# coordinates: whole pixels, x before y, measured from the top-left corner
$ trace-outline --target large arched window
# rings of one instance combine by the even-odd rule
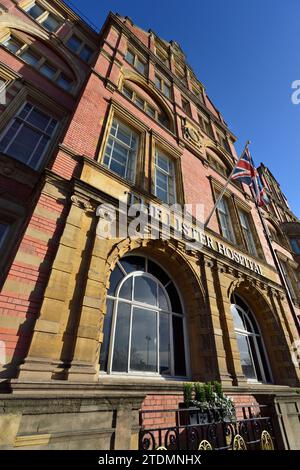
[[[232,297],[231,311],[233,318],[241,360],[242,370],[246,378],[250,381],[267,382],[271,381],[270,373],[265,350],[260,331],[255,319],[250,309],[240,296],[235,293]]]
[[[139,256],[130,255],[123,258],[119,261],[111,275],[110,284],[107,299],[107,310],[104,325],[104,336],[100,354],[100,370],[110,373],[146,373],[170,376],[186,376],[186,366],[184,336],[184,322],[182,304],[175,285],[163,269],[149,259]]]

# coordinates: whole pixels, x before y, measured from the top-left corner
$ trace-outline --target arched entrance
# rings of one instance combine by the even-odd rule
[[[236,294],[233,294],[231,300],[231,309],[237,341],[241,359],[242,370],[248,381],[270,383],[272,380],[267,356],[261,332],[254,315],[250,308],[240,295]]]
[[[100,349],[100,368],[102,373],[144,374],[168,377],[189,377],[194,380],[218,380],[218,370],[215,350],[207,348],[207,328],[212,328],[204,289],[200,280],[199,259],[193,256],[188,257],[180,247],[169,242],[147,240],[141,241],[137,240],[133,241],[124,240],[115,247],[107,259],[107,299],[103,330],[103,342]],[[118,344],[118,317],[126,316],[126,311],[120,313],[119,306],[125,304],[130,318],[126,358],[127,362],[126,371],[117,371],[114,362],[116,338]],[[146,335],[146,329],[140,323],[139,313],[146,320],[152,333]],[[133,349],[139,345],[138,355],[140,364],[133,364]],[[142,297],[134,288],[136,282],[141,286],[147,286]],[[138,332],[144,335],[144,345],[140,344],[136,339]],[[145,365],[150,358],[150,350],[152,355],[151,360],[156,361],[155,365]],[[128,266],[129,258],[134,265],[133,259],[139,260],[135,266]],[[147,345],[146,336],[150,337]],[[151,338],[155,337],[155,345]],[[155,289],[158,293],[153,296]],[[124,299],[124,295],[131,298]],[[205,332],[202,331],[205,324]]]
[[[231,311],[237,345],[232,347],[239,351],[242,370],[249,382],[253,381],[265,383],[273,383],[277,385],[292,385],[298,382],[297,374],[291,358],[291,345],[289,325],[284,323],[281,314],[281,301],[277,292],[270,290],[261,290],[246,279],[232,284],[228,294],[231,301]]]
[[[100,370],[108,373],[149,374],[167,376],[187,377],[186,350],[187,343],[185,321],[183,307],[177,287],[166,271],[148,257],[129,254],[118,261],[111,275],[110,284],[107,297],[107,309],[104,324],[104,340],[101,348],[100,361]]]

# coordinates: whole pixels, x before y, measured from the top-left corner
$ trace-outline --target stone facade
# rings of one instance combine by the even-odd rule
[[[195,204],[203,203],[205,220],[237,157],[234,146],[235,138],[185,60],[185,56],[177,43],[163,41],[152,32],[143,31],[126,18],[110,14],[98,35],[61,1],[36,3],[59,19],[59,28],[50,34],[39,18],[34,20],[26,10],[29,2],[5,0],[0,5],[0,38],[15,37],[29,44],[35,40],[41,49],[51,47],[51,60],[74,77],[72,90],[64,91],[17,55],[7,50],[4,39],[0,48],[0,77],[11,76],[6,83],[10,91],[0,119],[3,133],[22,103],[33,100],[57,109],[60,126],[38,169],[30,167],[6,152],[0,154],[0,215],[11,234],[0,244],[3,267],[0,301],[0,336],[5,354],[0,374],[3,388],[0,421],[0,448],[67,448],[128,449],[138,447],[139,409],[157,408],[158,415],[151,425],[159,424],[159,411],[170,406],[177,407],[182,400],[183,381],[220,381],[228,395],[235,397],[236,402],[253,400],[272,403],[279,436],[288,433],[280,442],[282,448],[297,448],[297,418],[300,404],[294,389],[299,386],[299,367],[292,358],[293,345],[299,336],[294,311],[299,312],[297,303],[290,304],[249,187],[230,183],[225,195],[235,240],[224,237],[220,212],[216,212],[205,230],[198,231]],[[186,349],[186,377],[163,377],[158,374],[116,374],[100,370],[99,360],[104,353],[104,335],[108,293],[116,267],[128,254],[149,258],[164,270],[177,287],[183,305]],[[190,204],[190,225],[183,229],[199,236],[198,244],[189,246],[176,230],[176,213],[169,222],[170,239],[165,239],[165,228],[160,227],[159,239],[116,234],[112,237],[99,236],[99,229],[113,226],[112,214],[119,219],[132,198],[163,208],[155,190],[156,148],[171,158],[174,169],[173,181],[178,204]],[[242,366],[241,353],[231,308],[233,295],[239,295],[254,314],[266,352],[270,377],[269,381],[249,381]],[[103,163],[111,126],[116,118],[139,135],[134,183],[114,172]],[[94,51],[87,65],[67,44],[73,34]],[[256,251],[249,252],[247,235],[240,221],[241,210],[247,215]],[[293,258],[288,244],[285,248],[286,256]],[[289,406],[293,417],[289,422]]]

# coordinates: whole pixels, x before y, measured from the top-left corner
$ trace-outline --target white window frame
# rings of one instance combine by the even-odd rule
[[[38,170],[41,166],[49,147],[57,135],[57,131],[59,126],[59,120],[51,114],[50,114],[41,107],[37,105],[33,104],[29,101],[25,101],[19,109],[15,114],[11,120],[9,124],[3,131],[0,136],[0,143],[2,140],[10,130],[13,125],[17,120],[22,122],[13,138],[13,140],[9,142],[5,148],[2,152],[5,153],[13,143],[24,126],[27,126],[31,128],[40,133],[40,138],[38,142],[35,146],[31,153],[31,155],[27,162],[22,161],[12,156],[11,157],[23,164],[31,167],[30,162],[43,137],[45,136],[49,137],[47,145],[46,145],[40,158],[35,167],[33,167],[34,170]],[[49,124],[51,119],[56,120],[56,125],[53,130],[51,136],[44,131],[27,122],[26,120],[31,113],[35,108],[47,115],[49,118]],[[21,113],[27,104],[31,105],[33,107],[28,114],[25,119],[19,117]]]
[[[273,383],[273,379],[268,357],[265,346],[259,326],[255,320],[254,316],[251,310],[245,301],[242,299],[249,311],[245,311],[235,300],[235,296],[233,293],[233,301],[234,303],[230,306],[236,308],[242,317],[245,316],[251,327],[252,331],[248,331],[246,328],[242,329],[234,326],[235,331],[236,335],[246,336],[248,338],[252,336],[256,355],[259,365],[260,373],[263,381],[259,381],[257,378],[257,372],[251,345],[247,339],[247,341],[253,368],[257,379],[246,378],[248,383],[268,383],[266,377],[266,373],[257,341],[257,338],[260,338],[261,344],[262,349],[264,354],[266,363],[267,371],[270,377],[271,383]],[[253,326],[253,321],[255,321],[256,327],[258,334]],[[251,318],[249,315],[250,312]]]
[[[137,158],[139,146],[140,137],[138,133],[125,123],[116,116],[114,116],[112,120],[103,155],[102,163],[107,169],[121,178],[134,183],[136,178],[136,170]],[[125,167],[125,176],[120,175],[114,171],[110,168],[112,160],[116,160],[120,164],[113,156],[114,144],[115,142],[119,143],[122,147],[127,147],[127,157]],[[130,130],[131,134],[130,143],[130,147],[111,133],[112,127],[115,121],[117,123],[117,127],[116,134],[120,124]],[[110,155],[106,155],[107,148],[108,144],[110,137],[113,141],[111,150]],[[129,169],[129,159],[132,158],[132,178],[129,178],[127,174]],[[133,137],[137,138],[136,139],[135,150],[132,146]],[[109,162],[107,165],[104,161],[105,157],[109,157]]]
[[[226,197],[223,197],[219,203],[217,207],[218,212],[221,231],[222,236],[227,240],[233,244],[236,244],[236,239],[232,223],[231,218],[230,212],[227,199]],[[226,233],[228,233],[228,236],[226,236]]]
[[[154,166],[154,195],[167,204],[174,204],[177,202],[176,187],[176,183],[175,164],[172,158],[171,158],[160,150],[157,146],[155,149]],[[159,172],[167,177],[168,183],[167,201],[161,199],[157,194],[157,187],[164,191],[164,188],[160,188],[157,182],[157,173]],[[163,159],[168,161],[168,171],[160,167],[157,163],[158,155]],[[172,198],[171,191],[173,191],[173,201]]]
[[[239,217],[242,229],[246,243],[248,252],[253,256],[257,257],[258,254],[251,227],[249,217],[251,216],[241,209],[238,209]]]

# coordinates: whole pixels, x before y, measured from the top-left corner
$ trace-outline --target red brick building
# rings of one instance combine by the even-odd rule
[[[162,410],[177,407],[183,401],[183,382],[220,381],[226,393],[238,403],[270,405],[274,416],[278,445],[285,448],[299,446],[296,424],[290,425],[286,417],[279,419],[279,408],[290,411],[293,421],[298,418],[299,402],[295,389],[299,384],[299,369],[292,351],[298,336],[297,328],[298,300],[294,297],[290,302],[248,186],[231,183],[207,228],[198,229],[196,206],[201,204],[207,218],[236,160],[235,137],[188,64],[180,46],[141,29],[128,18],[110,14],[100,32],[96,32],[62,1],[1,1],[0,6],[0,88],[1,92],[0,143],[0,242],[1,257],[0,334],[2,354],[3,413],[0,417],[0,429],[5,429],[9,420],[13,429],[0,443],[6,448],[22,447],[47,448],[134,448],[138,446],[139,409],[152,411],[141,424],[154,427],[175,424]],[[118,232],[111,237],[99,236],[102,227],[112,230],[114,216],[118,221],[131,200],[160,211],[158,238],[125,235]],[[166,208],[175,203],[189,206],[190,220],[183,226],[177,209],[163,219]],[[293,260],[292,248],[286,243],[283,256]],[[290,262],[290,273],[297,279],[297,266]],[[186,243],[188,237],[198,242],[189,248]],[[42,422],[39,432],[34,426]],[[150,222],[148,235],[154,229]],[[170,238],[164,237],[168,227]]]

